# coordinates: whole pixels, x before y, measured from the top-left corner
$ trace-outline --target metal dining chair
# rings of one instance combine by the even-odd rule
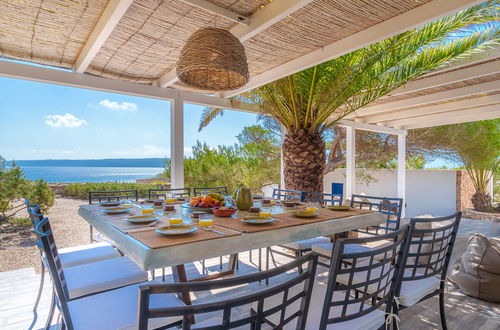
[[[327,271],[318,270],[312,293],[312,297],[305,329],[347,329],[352,330],[383,329],[387,323],[392,322],[396,319],[392,313],[393,297],[401,277],[402,267],[404,263],[409,234],[409,225],[397,231],[378,236],[358,239],[339,239],[336,244],[330,256],[332,261]],[[390,244],[366,252],[349,252],[348,245],[357,244],[379,241],[377,240],[390,240]]]
[[[396,231],[400,228],[401,213],[403,205],[403,199],[399,198],[393,198],[358,195],[353,195],[349,207],[354,208],[364,209],[376,211],[385,215],[386,219],[385,223],[378,225],[370,226],[366,228],[360,228],[352,231],[364,237],[369,236],[375,236]],[[311,250],[329,259],[329,257],[334,246],[333,242],[329,243],[325,243],[315,244],[311,246]],[[362,244],[353,244],[348,247],[351,252],[357,252],[368,251],[372,248]],[[387,244],[390,242],[382,242],[379,244]],[[321,265],[327,266],[327,265],[320,262]]]
[[[71,289],[68,283],[70,279],[67,270],[61,266],[61,260],[57,251],[48,219],[44,218],[35,225],[35,233],[37,237],[37,244],[44,252],[48,270],[53,284],[53,298],[57,297],[57,304],[62,315],[62,329],[76,329],[81,330],[137,328],[137,316],[139,287],[143,284],[153,284],[159,282],[148,282],[124,284],[109,288],[109,290],[76,298],[71,297]],[[183,302],[172,295],[160,295],[158,301],[152,301],[150,306],[159,307],[184,306]],[[172,322],[163,319],[153,324],[153,328],[167,325]],[[48,324],[44,329],[50,328],[50,321],[54,312],[54,304],[52,304]],[[120,269],[108,269],[109,272],[120,272]],[[172,320],[173,324],[178,324],[179,320]],[[87,277],[92,273],[82,273]]]
[[[272,198],[278,200],[289,200],[302,201],[303,199],[303,193],[302,191],[294,190],[288,190],[275,188],[273,191]]]
[[[43,240],[37,242],[39,248],[41,252],[42,259],[45,264],[45,268],[52,263],[55,265],[53,270],[49,270],[53,284],[55,284],[54,271],[64,280],[66,289],[66,295],[69,300],[77,299],[89,295],[110,290],[124,286],[147,281],[148,278],[147,273],[140,269],[133,261],[126,257],[113,258],[69,267],[63,267],[63,259],[58,250],[48,218],[44,217],[35,224],[35,234],[41,239],[43,235]],[[54,313],[55,302],[54,291],[46,325],[50,326],[51,321]]]
[[[277,245],[285,250],[278,250],[268,247],[266,253],[266,270],[269,266],[269,255],[271,258],[275,266],[276,266],[274,255],[275,254],[291,258],[298,258],[306,253],[311,251],[312,246],[318,244],[329,244],[332,240],[328,237],[314,237],[314,238],[291,242],[279,245]],[[304,202],[314,202],[318,203],[323,207],[327,206],[342,205],[343,195],[341,194],[333,194],[318,192],[301,192],[302,198]],[[291,253],[287,253],[287,251],[291,251]]]
[[[99,203],[104,202],[128,200],[138,201],[138,190],[119,190],[117,191],[88,191],[88,200],[89,204],[93,204],[95,202]],[[89,225],[90,231],[90,243],[94,242],[93,226]]]
[[[415,305],[436,295],[439,295],[439,309],[442,328],[447,329],[445,310],[445,288],[448,268],[459,226],[461,218],[461,211],[449,216],[437,218],[413,218],[410,223],[411,231],[408,247],[407,260],[403,267],[404,272],[395,293],[397,304],[394,304],[395,313],[401,310]]]
[[[197,187],[193,188],[193,195],[196,197],[202,195],[204,191],[205,192],[216,193],[226,196],[228,195],[228,191],[227,186],[220,186],[218,187]]]
[[[260,330],[263,324],[276,329],[290,328],[292,324],[296,324],[295,329],[305,329],[317,265],[317,254],[310,254],[282,266],[267,271],[219,280],[193,282],[189,283],[159,284],[149,284],[140,286],[139,311],[139,320],[138,329],[143,330],[149,329],[148,323],[159,318],[172,318],[179,317],[183,320],[177,326],[183,329],[225,329],[240,328],[248,326],[252,329]],[[194,303],[187,306],[158,308],[151,307],[151,302],[157,300],[157,296],[168,294],[187,294],[192,293],[197,295],[201,292],[216,292],[217,289],[229,294],[229,298],[221,299],[204,303]],[[276,284],[262,288],[257,283],[270,278],[276,278]],[[209,319],[198,321],[193,326],[193,322],[197,316],[211,312]],[[301,265],[307,265],[306,269],[301,273],[287,273]],[[248,290],[244,293],[237,292],[250,285],[256,285],[255,290]],[[271,304],[271,299],[278,302]],[[237,312],[244,309],[245,313]]]
[[[156,199],[162,197],[167,199],[167,195],[172,195],[176,197],[186,198],[190,196],[191,192],[191,188],[167,188],[163,189],[159,188],[161,189],[149,189],[148,192],[148,198],[152,199]]]
[[[60,249],[58,251],[61,263],[63,267],[68,267],[86,264],[98,261],[120,257],[123,255],[112,246],[104,242]],[[36,300],[33,309],[34,319],[33,317],[32,326],[36,323],[38,315],[37,310],[43,289],[46,268],[45,266],[43,250],[39,248],[40,256],[40,263],[41,267],[40,274],[40,282]],[[30,203],[28,199],[25,199],[25,204],[34,229],[36,224],[42,220],[43,216],[38,205],[33,203]]]

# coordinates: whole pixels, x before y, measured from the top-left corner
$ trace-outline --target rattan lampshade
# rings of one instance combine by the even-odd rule
[[[215,28],[203,28],[195,32],[187,41],[181,52],[176,70],[179,80],[187,85],[210,91],[222,91],[235,89],[245,85],[248,81],[249,77],[248,65],[244,47],[237,38],[228,31],[223,29]]]

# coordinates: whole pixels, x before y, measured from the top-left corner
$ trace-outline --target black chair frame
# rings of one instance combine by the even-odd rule
[[[288,190],[276,188],[273,191],[272,198],[278,200],[294,200],[303,201],[303,193],[302,191],[294,190]]]
[[[303,192],[303,201],[306,202],[316,202],[325,207],[328,206],[334,206],[336,203],[338,206],[342,205],[343,199],[343,194],[334,194],[318,192]],[[336,200],[335,197],[339,197]]]
[[[385,225],[375,225],[364,229],[360,228],[355,231],[373,235],[378,235],[382,233],[386,233],[391,231],[395,231],[399,230],[402,209],[403,205],[403,198],[392,198],[372,196],[356,195],[352,195],[350,206],[352,208],[356,208],[374,210],[386,215],[387,219]],[[355,200],[359,198],[378,201],[381,202],[376,202],[361,200]]]
[[[202,192],[207,191],[211,193],[217,193],[225,196],[229,194],[228,193],[227,186],[221,186],[217,187],[197,187],[193,188],[193,195],[196,197],[202,195]]]
[[[401,288],[403,282],[408,281],[418,280],[438,275],[440,276],[440,285],[435,291],[428,294],[419,300],[420,302],[439,294],[440,319],[443,329],[447,329],[444,298],[447,272],[456,238],[461,218],[461,211],[449,216],[437,218],[412,218],[410,224],[410,234],[409,241],[407,245],[407,260],[404,265],[403,269],[412,274],[408,276],[402,273],[402,278],[396,289],[395,296],[399,296]],[[416,228],[418,223],[433,223],[446,222],[451,220],[451,223],[430,229],[420,229]],[[400,309],[409,308],[395,303],[394,308],[396,315]],[[431,245],[430,251],[424,251],[423,245]],[[416,246],[416,253],[410,250],[411,246]],[[423,258],[427,258],[428,262],[421,261]]]
[[[139,310],[139,330],[147,329],[149,318],[169,317],[182,316],[183,320],[180,325],[183,329],[190,329],[195,315],[205,313],[219,311],[223,312],[222,324],[208,326],[200,329],[228,329],[245,325],[251,325],[252,329],[260,330],[262,323],[267,323],[274,328],[280,329],[293,320],[297,318],[297,329],[305,329],[307,317],[317,265],[318,255],[311,253],[288,264],[267,271],[220,280],[185,283],[146,285],[140,287]],[[190,292],[205,291],[223,288],[227,288],[262,281],[285,273],[308,262],[307,270],[297,274],[292,278],[256,292],[230,299],[202,304],[197,304],[171,308],[149,309],[149,303],[150,296],[156,294],[172,293],[179,294]],[[257,309],[251,309],[249,316],[235,320],[231,320],[231,309],[250,303],[257,303]],[[284,293],[284,301],[280,304],[264,311],[264,303],[265,299],[280,293]],[[285,319],[285,313],[288,306],[301,299],[300,309]],[[299,293],[292,296],[288,295],[290,287],[304,283],[304,289]],[[276,325],[269,321],[267,316],[280,312],[280,324]]]
[[[320,324],[320,329],[326,329],[328,324],[347,321],[363,316],[381,307],[385,303],[386,319],[391,312],[395,291],[400,285],[401,277],[403,269],[402,265],[406,259],[407,245],[410,231],[407,225],[400,229],[383,235],[354,239],[338,239],[332,252],[329,272],[329,276]],[[393,242],[369,251],[350,253],[344,253],[345,246],[349,244],[364,244],[379,240],[389,240]],[[366,272],[366,280],[353,284],[354,274],[359,272]],[[359,311],[347,315],[348,305],[360,303]],[[331,307],[342,308],[339,316],[329,318]],[[332,301],[336,291],[345,294],[344,300]],[[347,284],[338,282],[337,278],[340,274],[348,277]],[[368,288],[375,285],[377,289],[373,291]],[[375,257],[383,254],[383,259],[376,259]],[[379,276],[374,270],[379,269]],[[385,324],[379,328],[384,328]]]
[[[100,203],[104,201],[108,202],[113,201],[120,201],[124,199],[129,199],[133,200],[137,202],[138,200],[138,190],[121,190],[119,191],[88,191],[88,198],[89,204],[92,204],[94,200]],[[93,227],[89,224],[90,243],[94,242]]]
[[[186,198],[190,196],[191,192],[191,188],[168,188],[164,189],[149,189],[148,192],[148,198],[152,199],[156,199],[160,197],[166,198],[167,193],[168,194],[172,194],[176,197]]]

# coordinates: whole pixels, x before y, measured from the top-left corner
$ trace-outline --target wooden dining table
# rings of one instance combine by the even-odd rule
[[[159,223],[154,226],[127,230],[134,227],[123,219],[130,214],[114,215],[110,216],[103,213],[103,207],[93,204],[91,205],[81,205],[78,212],[90,225],[107,238],[116,244],[119,249],[145,271],[166,267],[181,265],[200,260],[227,255],[231,255],[246,251],[320,236],[333,234],[380,224],[385,222],[385,217],[380,213],[363,210],[333,211],[321,209],[320,219],[297,219],[290,213],[294,211],[280,206],[272,207],[273,217],[277,219],[272,225],[249,225],[240,221],[240,217],[249,213],[240,211],[231,218],[221,218],[215,217],[215,229],[224,235],[199,229],[196,234],[182,235],[185,237],[163,236],[154,231],[159,227],[168,225],[168,219],[172,214],[184,218],[186,222],[195,222],[191,217],[192,211],[175,204],[175,212],[165,212]],[[142,211],[137,207],[133,207],[131,213],[138,215]]]
[[[114,243],[116,247],[145,271],[168,267],[172,267],[174,281],[179,282],[215,278],[233,273],[238,253],[325,235],[330,235],[384,223],[386,218],[380,213],[366,210],[333,211],[321,208],[319,216],[309,219],[295,217],[293,213],[296,209],[289,209],[279,205],[272,206],[272,215],[277,220],[270,224],[253,225],[242,222],[241,217],[247,216],[249,212],[241,211],[229,218],[214,217],[213,232],[197,226],[198,230],[190,234],[178,236],[165,236],[155,231],[159,228],[168,225],[169,217],[182,217],[185,222],[197,225],[196,220],[192,218],[192,210],[177,204],[174,211],[168,212],[158,211],[161,215],[160,221],[152,226],[137,226],[126,221],[127,216],[142,214],[140,205],[135,204],[127,214],[109,215],[103,212],[104,208],[96,203],[89,205],[81,205],[78,212],[92,227]],[[184,265],[195,261],[217,257],[230,254],[227,270],[194,279],[188,279]],[[189,305],[191,301],[189,294],[181,294],[179,298]]]

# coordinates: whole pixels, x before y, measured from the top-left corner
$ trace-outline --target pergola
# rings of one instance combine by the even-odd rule
[[[367,2],[362,0],[166,0],[41,0],[35,1],[5,0],[0,7],[0,56],[6,59],[24,61],[47,66],[41,67],[10,61],[0,61],[0,76],[165,100],[171,103],[171,183],[174,188],[184,186],[183,165],[184,150],[183,131],[183,105],[187,103],[251,112],[257,112],[255,105],[244,103],[233,104],[229,97],[286,76],[482,2],[477,0],[384,0]],[[398,135],[398,196],[405,198],[405,136],[408,129],[496,118],[500,117],[500,61],[500,53],[497,48],[413,81],[351,115],[341,122],[347,129],[347,154],[346,197],[354,193],[355,171],[355,130],[360,129]],[[188,37],[198,29],[206,26],[215,26],[229,29],[244,44],[249,64],[250,80],[244,87],[233,91],[210,94],[189,88],[178,81],[175,69],[181,49]]]

